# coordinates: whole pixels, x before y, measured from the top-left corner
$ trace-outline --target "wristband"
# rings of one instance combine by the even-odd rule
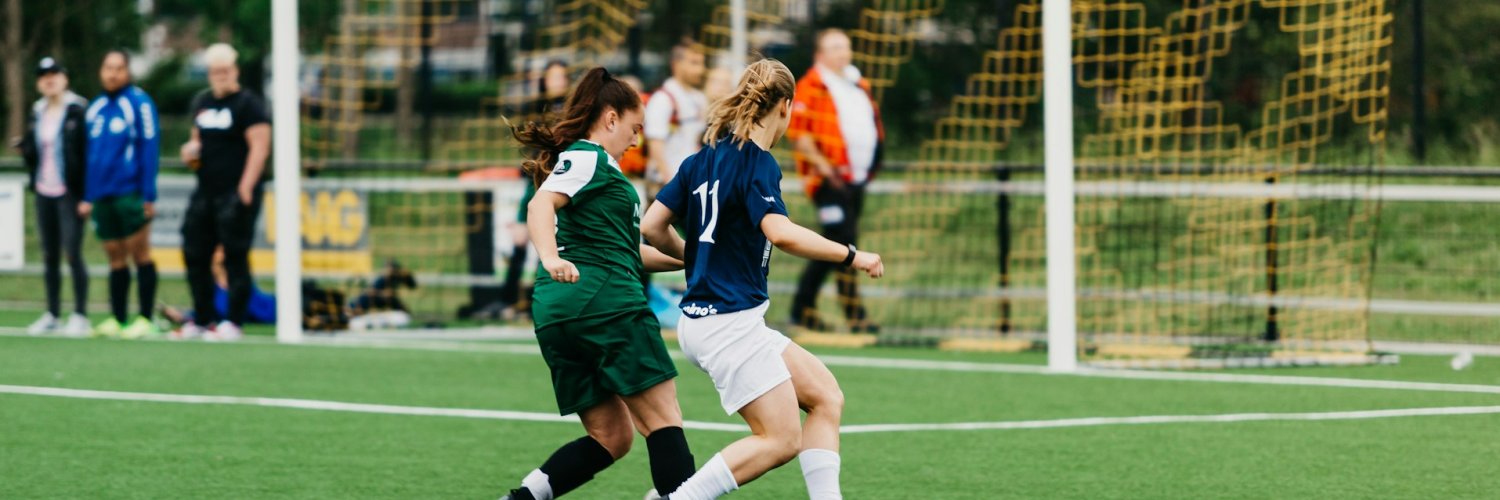
[[[856,256],[857,250],[854,244],[847,245],[848,249],[848,253],[842,263],[842,267],[848,267],[852,266]]]

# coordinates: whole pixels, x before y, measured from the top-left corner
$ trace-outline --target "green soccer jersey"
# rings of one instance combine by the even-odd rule
[[[561,153],[551,174],[537,190],[560,193],[570,198],[569,203],[557,212],[556,238],[560,257],[578,266],[583,277],[578,284],[555,283],[544,268],[538,268],[533,313],[539,328],[557,321],[575,320],[586,315],[647,307],[639,279],[643,271],[639,247],[639,196],[613,159],[597,143],[578,141]]]
[[[560,193],[569,197],[571,202],[557,212],[557,243],[560,256],[576,265],[589,265],[623,270],[638,277],[643,270],[639,248],[640,200],[634,187],[624,175],[616,162],[600,145],[581,139],[559,155],[553,171],[538,190]]]

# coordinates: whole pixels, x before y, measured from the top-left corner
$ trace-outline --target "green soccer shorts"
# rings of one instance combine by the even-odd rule
[[[105,197],[93,203],[91,217],[94,222],[96,234],[100,240],[108,241],[123,239],[135,234],[149,222],[144,210],[144,203],[140,195],[133,194],[127,195]]]

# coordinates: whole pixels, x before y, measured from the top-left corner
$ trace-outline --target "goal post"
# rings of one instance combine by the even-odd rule
[[[739,76],[748,64],[747,59],[749,43],[749,35],[746,0],[730,0],[731,16],[731,42],[726,63],[737,81]]]
[[[293,195],[301,192],[300,117],[299,113],[300,91],[298,85],[300,54],[298,39],[298,13],[297,0],[274,0],[272,7],[272,79],[274,192],[282,194],[275,197],[275,226],[281,237],[275,239],[275,294],[277,298],[276,337],[278,342],[292,343],[302,341],[301,196]]]
[[[1072,68],[1071,0],[1045,0],[1042,7],[1044,130],[1045,166],[1045,237],[1047,253],[1046,266],[1048,365],[1051,370],[1071,371],[1077,368],[1076,280],[1074,196],[1073,91]]]
[[[1362,359],[1370,352],[1367,309],[1379,200],[1328,195],[1379,183],[1389,76],[1389,14],[1379,0],[1226,0],[1171,6],[1137,0],[1028,0],[1012,3],[971,44],[972,69],[940,76],[961,84],[929,120],[907,120],[915,101],[898,80],[934,70],[917,64],[951,44],[942,0],[869,1],[846,23],[856,65],[890,120],[892,155],[861,201],[860,244],[882,252],[890,272],[880,280],[846,280],[798,294],[804,262],[776,252],[770,259],[771,318],[790,324],[798,316],[828,319],[789,330],[810,340],[992,352],[1046,352],[1051,370],[1068,371],[1082,365],[1215,366],[1238,360],[1266,365]],[[523,288],[533,270],[517,228],[520,152],[507,124],[543,119],[556,100],[543,93],[556,60],[573,79],[592,66],[622,67],[633,32],[666,30],[648,0],[573,0],[541,3],[541,10],[446,0],[344,0],[342,8],[304,11],[299,44],[290,1],[276,1],[276,192],[292,194],[269,203],[264,222],[276,228],[282,340],[297,340],[301,282],[351,300],[396,298],[385,277],[411,275],[394,308],[409,313],[409,325],[480,329],[497,319],[524,318]],[[713,67],[737,69],[758,51],[788,59],[818,26],[806,3],[775,0],[717,0],[701,19],[700,42]],[[815,225],[823,215],[793,175],[789,150],[782,148],[786,199],[792,220]],[[419,154],[413,109],[432,109],[433,155]],[[417,97],[419,56],[428,51],[437,67],[432,100]],[[1270,57],[1289,66],[1277,81],[1263,81],[1257,59]],[[665,55],[667,40],[648,37],[642,43]],[[475,26],[491,26],[485,36],[468,37]],[[1242,95],[1225,88],[1263,89]],[[813,335],[822,330],[862,335]]]

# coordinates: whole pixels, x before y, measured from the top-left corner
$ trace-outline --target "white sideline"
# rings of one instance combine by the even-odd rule
[[[189,395],[109,391],[31,386],[0,385],[0,393],[78,399],[214,405],[232,405],[393,415],[454,417],[514,421],[578,423],[576,416],[561,416],[551,413],[474,409],[407,406],[300,399],[231,396]],[[694,429],[740,432],[749,429],[742,425],[700,422],[685,423],[684,427]]]
[[[1428,416],[1482,415],[1500,413],[1500,406],[1471,406],[1467,407],[1445,407],[1300,413],[1256,413],[1193,415],[1170,415],[1123,417],[1097,417],[1043,420],[925,424],[878,424],[842,426],[840,434],[935,431],[963,431],[1041,429],[1119,425],[1134,425],[1180,423],[1228,423],[1266,421],[1318,421],[1351,420]]]
[[[1043,365],[925,360],[900,358],[883,358],[824,354],[816,356],[828,366],[976,373],[995,373],[1169,381],[1251,384],[1459,393],[1500,394],[1500,385],[1464,384],[1369,379],[1200,372],[1155,371],[1081,367],[1068,373],[1053,371]],[[533,344],[491,344],[443,341],[413,341],[309,336],[300,344],[291,345],[248,339],[244,342],[213,344],[219,346],[248,345],[264,346],[307,347],[381,348],[446,352],[491,353],[539,356],[541,351]],[[0,334],[8,336],[65,341],[87,341],[83,339],[52,337],[26,337],[22,334]],[[684,359],[679,351],[670,350],[673,359]]]
[[[1233,414],[1066,418],[1062,419],[980,422],[846,425],[840,431],[845,434],[947,431],[1011,430],[1182,423],[1228,423],[1262,421],[1328,421],[1407,417],[1500,414],[1500,406],[1464,406],[1350,411],[1291,413],[1241,413]],[[216,405],[231,405],[391,415],[450,417],[495,420],[554,423],[577,423],[576,417],[533,412],[475,409],[424,407],[281,398],[192,395],[107,391],[29,386],[0,385],[0,393],[78,399]],[[741,433],[748,432],[748,427],[738,424],[686,421],[683,426],[689,429]]]
[[[1367,379],[1271,375],[1105,369],[1081,367],[1071,372],[1058,372],[1041,365],[962,362],[824,355],[818,357],[828,366],[847,366],[948,371],[1028,374],[1168,381],[1181,381],[1327,387],[1467,393],[1500,394],[1500,385],[1460,384]]]

